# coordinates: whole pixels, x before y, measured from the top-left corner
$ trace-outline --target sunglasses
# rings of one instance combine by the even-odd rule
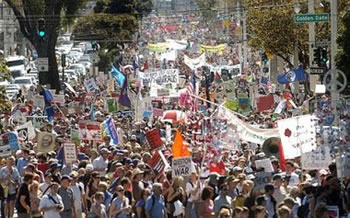
[[[124,192],[124,189],[120,189],[118,190],[116,191],[118,192]]]

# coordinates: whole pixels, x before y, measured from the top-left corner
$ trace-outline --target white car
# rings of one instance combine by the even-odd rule
[[[17,91],[21,89],[21,86],[17,84],[8,84],[6,87],[6,91],[14,90],[18,90]]]
[[[84,65],[80,64],[71,64],[69,67],[69,69],[74,70],[79,73],[80,76],[82,76],[86,75],[86,70]]]
[[[27,90],[31,89],[29,88],[35,85],[34,80],[32,77],[26,76],[22,76],[24,77],[19,77],[15,78],[13,84],[17,84],[22,87],[26,88]]]
[[[10,100],[14,100],[16,98],[19,91],[20,90],[6,90],[6,97]]]
[[[74,70],[65,70],[65,76],[67,75],[69,79],[69,80],[78,81],[78,76],[76,71]]]

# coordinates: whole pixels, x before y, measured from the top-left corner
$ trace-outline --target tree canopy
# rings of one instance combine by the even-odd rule
[[[349,84],[350,78],[350,43],[349,45],[350,37],[350,10],[347,10],[343,17],[341,18],[342,26],[337,42],[338,42],[339,47],[337,59],[337,67],[346,74],[348,82]],[[350,90],[345,88],[344,92],[346,92],[343,94],[350,94]]]
[[[4,86],[0,86],[0,113],[9,113],[11,110],[11,102],[7,99],[6,94],[6,87]],[[0,81],[10,80],[11,76],[11,73],[5,62],[4,58],[0,57]]]

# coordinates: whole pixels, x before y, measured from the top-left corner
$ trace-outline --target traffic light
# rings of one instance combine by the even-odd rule
[[[45,21],[42,17],[40,20],[39,18],[38,25],[38,34],[40,38],[44,38],[46,34],[45,29]]]
[[[267,53],[263,53],[261,57],[263,63],[267,63],[269,59],[268,58],[266,54]]]
[[[320,56],[321,56],[320,60],[321,58],[321,62],[323,65],[327,64],[328,58],[328,53],[327,48],[322,48],[320,54],[321,52]]]
[[[96,51],[98,50],[98,45],[96,40],[92,40],[91,43],[92,49]]]
[[[316,47],[318,48],[313,49],[313,58],[314,56],[313,60],[315,64],[316,63],[318,66],[321,65],[321,52],[322,48],[320,47]]]

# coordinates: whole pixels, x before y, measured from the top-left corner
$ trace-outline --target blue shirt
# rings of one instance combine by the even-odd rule
[[[104,204],[106,208],[106,210],[108,210],[110,206],[111,201],[113,196],[109,191],[105,191],[107,192],[104,192]]]
[[[29,162],[26,158],[25,160],[22,156],[22,158],[19,158],[17,161],[17,169],[20,174],[21,176],[22,174],[22,172],[24,168],[28,165]]]
[[[126,196],[122,206],[120,199],[118,197],[114,199],[113,202],[112,202],[118,211],[122,208],[129,206],[129,200]],[[128,214],[120,213],[122,214],[120,214],[114,217],[117,218],[128,218]]]
[[[151,218],[163,218],[165,213],[165,204],[163,196],[160,196],[160,197],[153,194],[152,195],[148,197],[146,201],[145,210],[150,212]]]

